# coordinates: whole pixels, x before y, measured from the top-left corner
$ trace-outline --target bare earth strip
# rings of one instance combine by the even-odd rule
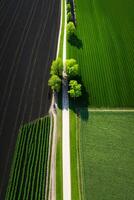
[[[52,142],[51,157],[50,174],[50,182],[49,187],[50,185],[49,194],[48,200],[56,200],[56,155],[57,139],[57,115],[54,109],[54,104],[57,105],[57,99],[55,95],[54,94],[53,92],[51,107],[50,108],[50,113],[53,117],[53,129]],[[60,19],[60,24],[58,40],[57,49],[57,53],[56,57],[58,57],[59,53],[60,43],[61,31],[62,25],[62,21],[63,15],[62,17],[63,11],[62,13],[63,5],[63,0],[61,0],[61,6],[60,4],[61,8]]]
[[[57,118],[53,105],[55,104],[56,100],[54,97],[54,94],[53,94],[51,107],[50,108],[50,113],[53,117],[53,127],[52,142],[51,157],[50,172],[50,182],[49,187],[50,187],[49,191],[49,195],[48,200],[56,200],[56,153],[57,137]]]

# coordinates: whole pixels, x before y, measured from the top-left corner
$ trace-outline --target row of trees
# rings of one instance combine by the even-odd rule
[[[66,71],[69,83],[69,89],[68,93],[71,95],[69,96],[73,98],[80,97],[82,95],[81,86],[76,79],[76,78],[79,74],[79,66],[76,61],[75,59],[67,59],[65,65],[66,63]],[[62,79],[63,63],[61,58],[57,58],[56,60],[52,62],[51,68],[50,72],[51,76],[48,82],[48,84],[51,88],[53,91],[60,92],[62,83]]]
[[[67,59],[65,64],[66,66],[66,71],[69,83],[69,89],[68,93],[70,94],[70,97],[77,98],[75,97],[79,97],[83,94],[82,93],[81,89],[82,87],[80,83],[78,83],[77,78],[79,74],[79,66],[75,59]],[[58,58],[52,62],[50,73],[51,76],[48,82],[48,84],[51,88],[53,91],[60,92],[62,83],[62,79],[63,63],[61,58]],[[75,12],[70,1],[71,0],[68,0],[67,3],[67,39],[70,43],[73,39],[74,40],[76,32],[76,28],[74,23],[73,20],[73,13],[71,12]]]
[[[71,4],[68,0],[67,7],[67,39],[70,43],[70,39],[71,41],[76,32],[76,30],[73,20],[72,9]]]
[[[72,10],[71,5],[68,1],[67,6],[67,24],[69,21],[73,21],[73,18],[71,10]]]
[[[67,19],[68,23],[69,21],[73,21],[76,25],[76,16],[75,5],[75,1],[73,0],[74,1],[70,0],[67,0]]]
[[[79,75],[79,66],[76,61],[75,59],[70,59],[66,60],[66,71],[68,76],[69,82],[69,89],[68,94],[69,92],[70,96],[74,98],[79,97],[82,95],[82,86],[79,82],[78,84],[77,78]],[[72,3],[71,5],[70,0],[68,0],[67,5],[67,40],[72,43],[72,40],[74,40],[76,36],[76,29],[73,19],[74,21],[73,17],[73,13],[75,17],[75,10],[73,6],[72,8]]]
[[[80,97],[82,94],[81,88],[81,84],[79,84],[77,80],[76,80],[79,74],[79,66],[75,59],[67,59],[66,62],[66,72],[68,77],[69,83],[69,89],[68,93],[70,94],[70,97],[75,98]]]

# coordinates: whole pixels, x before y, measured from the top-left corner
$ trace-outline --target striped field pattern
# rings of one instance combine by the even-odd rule
[[[48,158],[49,134],[50,132],[50,117],[46,117],[38,120],[32,123],[27,124],[21,127],[19,133],[16,145],[14,157],[9,180],[8,187],[5,200],[16,200],[27,199],[31,200],[36,199],[38,200],[45,199],[46,181],[47,168]]]
[[[117,0],[119,1],[112,0],[108,1],[104,0],[75,0],[76,4],[77,26],[77,30],[78,42],[82,43],[80,48],[74,46],[68,45],[68,56],[69,58],[73,57],[76,58],[80,66],[80,70],[84,84],[89,94],[89,98],[90,106],[95,107],[134,107],[134,34],[134,14],[133,10],[134,6],[134,1],[132,0],[127,1],[123,0]]]
[[[124,112],[120,111],[115,112],[107,111],[97,111],[95,112],[89,111],[89,116],[87,119],[87,113],[83,110],[80,111],[81,117],[79,121],[80,129],[79,131],[80,159],[81,175],[83,200],[133,200],[134,198],[134,149],[134,112],[129,111]]]
[[[19,130],[19,127],[24,124],[44,116],[48,114],[51,102],[51,92],[48,86],[49,73],[51,64],[56,55],[60,18],[60,0],[1,0],[0,3],[0,199],[5,199],[5,193],[9,176],[10,167],[15,145]]]

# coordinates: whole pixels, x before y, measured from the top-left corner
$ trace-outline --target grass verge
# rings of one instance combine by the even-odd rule
[[[71,191],[72,199],[76,199],[79,200],[80,198],[80,194],[79,177],[79,163],[78,158],[79,160],[78,151],[78,137],[77,132],[78,134],[77,129],[77,117],[76,113],[72,110],[70,108],[70,128],[71,126],[70,131],[70,146],[71,162],[71,184],[72,186]]]
[[[56,199],[59,200],[63,200],[63,184],[62,167],[62,93],[58,95],[58,101],[57,118],[57,134],[58,134],[57,138],[57,142],[56,159]],[[62,2],[62,19],[60,41],[60,43],[58,57],[63,57],[63,45],[64,37],[65,15],[65,0],[60,1]]]
[[[62,116],[61,101],[61,97],[59,97],[57,113],[57,135],[58,133],[57,138],[57,144],[56,159],[56,199],[59,200],[63,200],[63,186],[62,165]]]

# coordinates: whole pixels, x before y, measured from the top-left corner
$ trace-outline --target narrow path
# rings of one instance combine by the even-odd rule
[[[56,200],[56,154],[57,138],[57,121],[56,110],[54,108],[54,104],[55,106],[57,101],[54,95],[53,93],[51,108],[50,106],[50,114],[52,114],[53,118],[53,126],[52,141],[51,157],[50,173],[50,187],[48,200]]]
[[[68,83],[66,79],[66,68],[65,64],[66,58],[66,25],[67,21],[66,14],[66,2],[65,5],[65,23],[64,36],[63,53],[63,57],[64,67],[63,74],[62,99],[62,151],[63,175],[63,200],[71,200],[71,181],[70,164],[70,139],[69,122],[69,107],[68,90]]]
[[[52,114],[53,118],[53,127],[52,142],[51,157],[50,174],[50,186],[48,200],[56,200],[56,156],[57,140],[57,119],[56,108],[53,107],[56,106],[57,108],[57,98],[53,92],[52,99],[52,101],[49,113]],[[63,11],[62,13],[63,5],[63,0],[61,0],[61,9],[60,26],[58,40],[57,48],[57,52],[56,57],[60,56],[59,55],[60,42],[61,36],[62,23],[63,15],[62,17]]]
[[[64,32],[63,51],[63,58],[64,68],[63,73],[62,96],[62,153],[63,173],[63,200],[71,200],[71,182],[70,163],[70,140],[69,121],[69,108],[68,89],[68,83],[66,77],[66,69],[65,65],[66,57],[66,25],[67,21],[66,16],[66,2],[65,5],[65,23],[64,28],[65,26]],[[54,104],[57,105],[56,102],[56,98],[55,100],[54,95],[53,93],[53,98],[50,110],[51,114],[52,112],[54,122],[53,133],[51,157],[50,182],[50,187],[49,200],[56,200],[56,154],[57,136],[57,129],[56,131],[57,123],[57,117],[53,106]],[[62,4],[61,6],[61,21],[59,35],[57,50],[57,56],[58,58],[60,41],[62,22],[62,10],[63,6]],[[63,3],[64,0],[62,2],[63,5]]]

